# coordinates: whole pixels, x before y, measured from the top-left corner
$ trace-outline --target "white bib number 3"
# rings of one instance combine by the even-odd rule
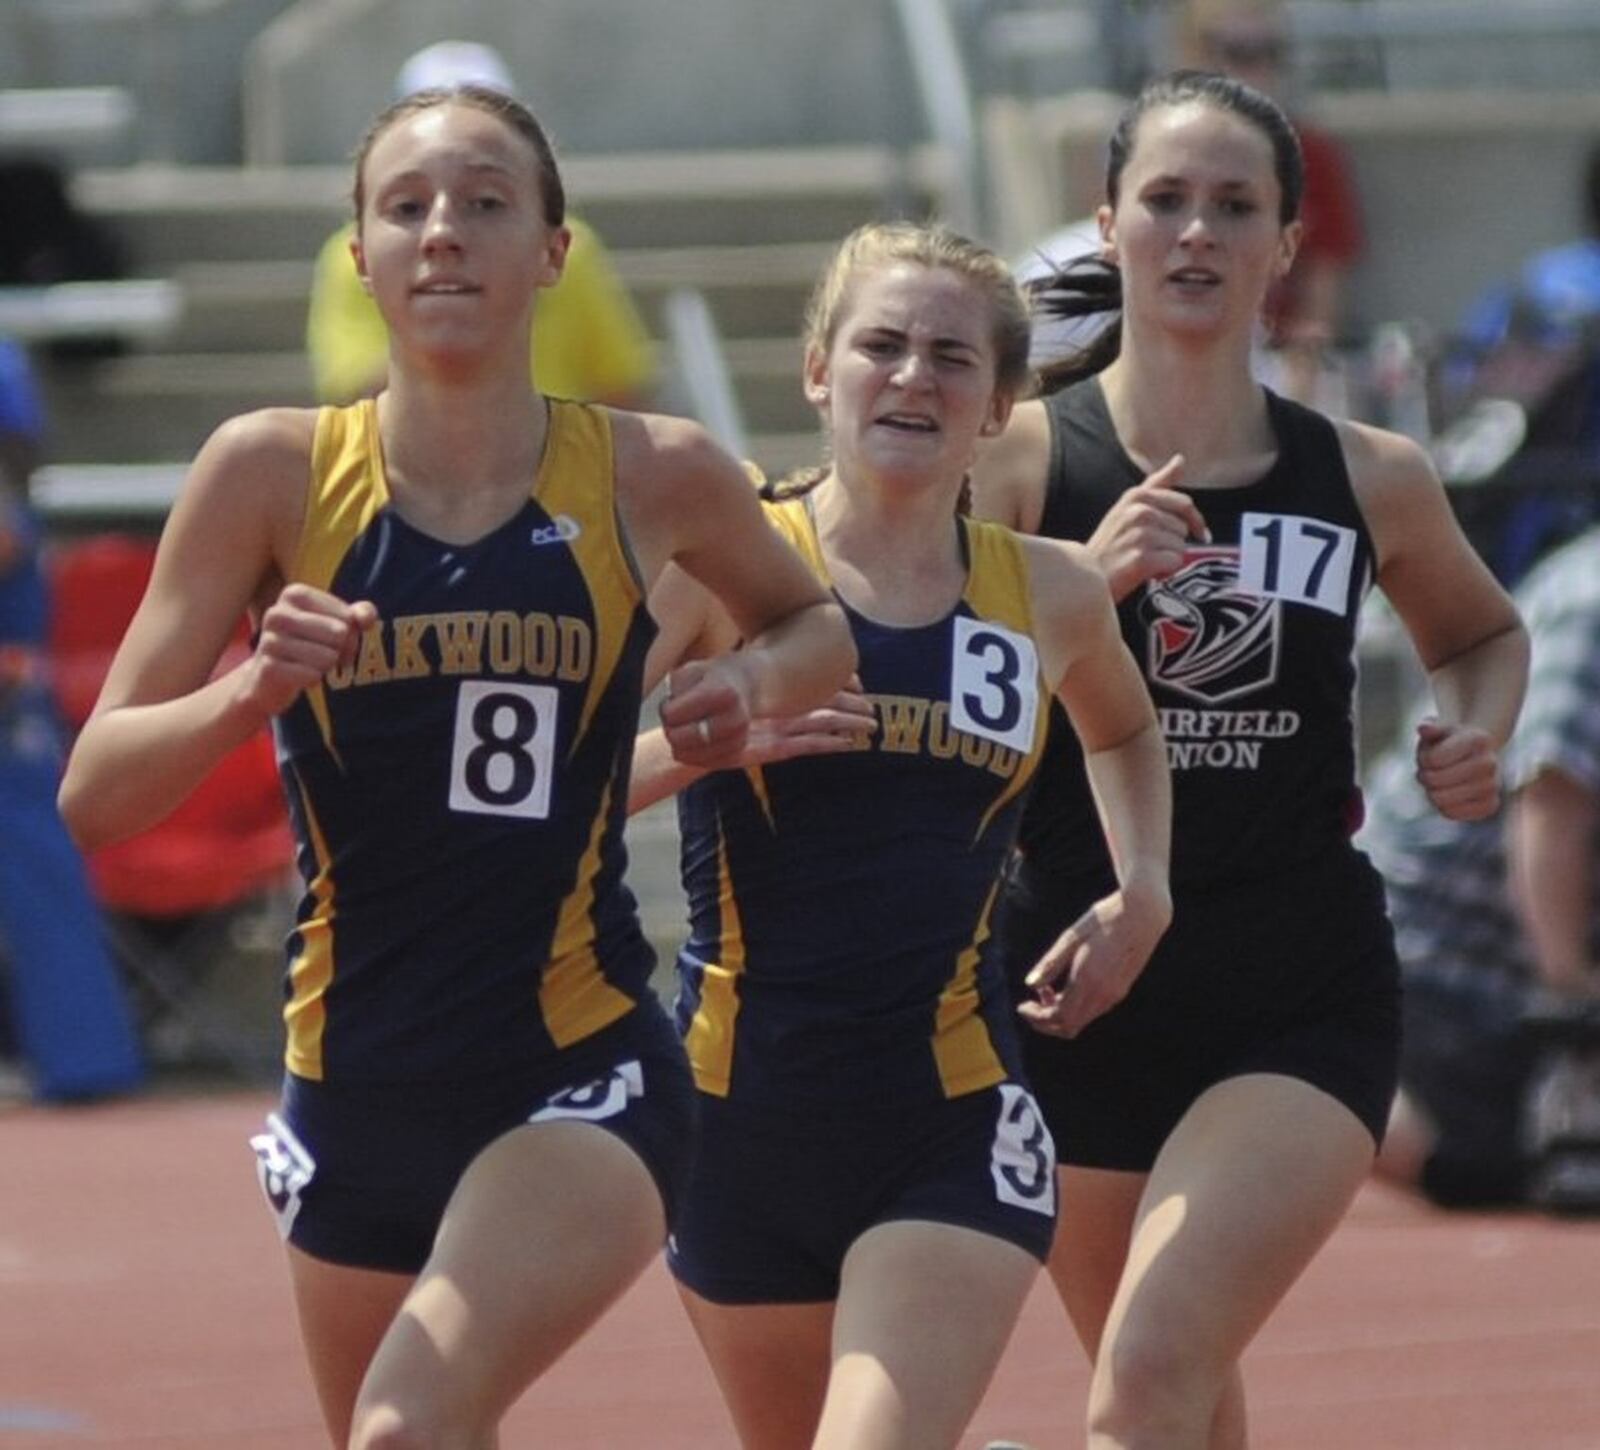
[[[543,819],[549,816],[552,774],[557,732],[558,692],[553,686],[472,680],[459,686],[454,727],[449,802],[452,811]]]
[[[1024,754],[1032,749],[1038,699],[1036,646],[1029,637],[990,622],[958,616],[954,621],[949,720],[955,729],[986,738]]]
[[[998,1201],[1047,1216],[1056,1213],[1055,1151],[1053,1141],[1032,1095],[1015,1083],[1001,1083],[1001,1109],[991,1153],[991,1175]]]

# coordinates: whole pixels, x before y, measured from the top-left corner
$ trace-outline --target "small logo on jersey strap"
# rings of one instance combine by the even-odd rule
[[[535,526],[530,532],[530,543],[535,546],[556,544],[569,542],[578,538],[583,530],[578,522],[569,515],[559,514],[549,524]]]
[[[1183,567],[1166,579],[1149,583],[1138,614],[1147,631],[1147,668],[1152,683],[1160,683],[1193,699],[1216,703],[1248,694],[1274,683],[1278,671],[1280,602],[1240,590],[1238,550],[1227,548],[1188,551]]]

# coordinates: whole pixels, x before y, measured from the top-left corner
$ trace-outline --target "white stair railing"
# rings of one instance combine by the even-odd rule
[[[974,237],[983,235],[985,210],[980,151],[971,85],[954,24],[944,0],[894,0],[894,8],[909,60],[921,110],[934,142],[949,154],[953,171],[945,191],[943,220],[954,229]]]
[[[704,294],[695,288],[678,288],[668,294],[663,305],[663,315],[681,383],[692,415],[701,422],[724,447],[741,459],[749,457],[748,437],[715,320]]]

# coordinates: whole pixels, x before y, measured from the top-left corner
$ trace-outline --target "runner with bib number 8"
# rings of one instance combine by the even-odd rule
[[[673,743],[693,757],[742,741],[751,717],[822,703],[847,679],[854,656],[839,608],[763,519],[742,468],[692,422],[547,399],[529,387],[528,338],[539,294],[559,278],[568,243],[560,178],[544,131],[523,106],[494,90],[420,91],[377,118],[356,162],[356,265],[386,320],[391,347],[385,390],[348,408],[262,410],[225,422],[202,448],[164,530],[151,583],[75,750],[61,792],[63,815],[88,845],[137,830],[172,809],[226,751],[272,721],[306,887],[288,950],[283,1104],[252,1143],[287,1249],[300,1324],[332,1444],[491,1446],[501,1414],[650,1263],[666,1236],[692,1145],[694,1095],[682,1048],[648,983],[654,960],[623,878],[626,787],[653,624],[644,605],[652,582],[669,566],[692,573],[737,619],[750,648],[700,665],[667,712]],[[210,678],[244,611],[258,624],[248,660]]]

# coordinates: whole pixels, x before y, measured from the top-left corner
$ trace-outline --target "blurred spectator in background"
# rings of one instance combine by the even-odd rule
[[[26,501],[26,483],[41,446],[44,418],[26,355],[17,345],[0,338],[0,823],[0,939],[9,1035],[21,1056],[23,1080],[42,1101],[79,1101],[132,1090],[143,1081],[144,1069],[137,1034],[116,967],[107,952],[81,857],[61,824],[55,805],[64,745],[44,662],[48,617],[46,589],[39,558],[40,528]]]
[[[1531,255],[1514,279],[1497,282],[1472,304],[1443,356],[1439,373],[1439,402],[1446,424],[1439,440],[1439,465],[1451,481],[1505,485],[1473,494],[1463,521],[1502,582],[1515,582],[1539,556],[1592,522],[1600,511],[1600,140],[1588,152],[1581,176],[1581,206],[1587,236]]]
[[[72,200],[68,174],[56,161],[40,157],[0,157],[0,196],[5,200],[0,212],[0,287],[43,287],[65,282],[114,279],[126,275],[126,259],[116,237],[99,221],[84,213]],[[113,334],[52,339],[43,345],[52,357],[102,357],[122,352],[125,343]]]
[[[1461,325],[1460,341],[1481,368],[1507,341],[1520,341],[1558,355],[1593,347],[1600,324],[1600,144],[1597,140],[1588,153],[1582,174],[1582,211],[1588,234],[1579,240],[1537,252],[1526,261],[1515,280],[1494,284],[1469,310]],[[1600,448],[1600,389],[1591,380],[1584,423],[1589,444]]]
[[[1306,187],[1301,208],[1303,234],[1292,270],[1268,295],[1264,308],[1265,346],[1281,365],[1281,376],[1271,379],[1279,391],[1302,402],[1318,402],[1319,373],[1328,347],[1343,338],[1346,275],[1363,253],[1364,235],[1358,197],[1346,153],[1338,141],[1300,114],[1288,84],[1291,37],[1283,4],[1278,0],[1184,0],[1176,12],[1178,64],[1226,73],[1275,98],[1289,113],[1301,141]]]
[[[655,374],[654,352],[648,332],[595,231],[569,212],[565,222],[573,235],[560,281],[542,296],[535,317],[530,350],[536,361],[532,384],[541,392],[563,398],[628,407],[651,406]],[[343,404],[382,388],[388,361],[388,335],[377,308],[358,278],[350,249],[353,223],[346,223],[325,242],[316,261],[307,327],[307,347],[316,393],[320,401]],[[491,47],[468,41],[443,41],[419,51],[407,60],[396,77],[396,100],[423,90],[473,84],[515,95],[515,88],[504,60]]]
[[[1302,146],[1306,187],[1301,206],[1302,237],[1293,268],[1268,294],[1264,305],[1262,335],[1254,365],[1258,376],[1285,395],[1337,415],[1347,412],[1337,371],[1326,368],[1328,350],[1346,331],[1343,314],[1346,275],[1363,252],[1364,234],[1357,194],[1344,150],[1335,139],[1297,113],[1287,92],[1290,38],[1283,6],[1276,0],[1181,0],[1174,12],[1170,50],[1174,65],[1222,72],[1268,94],[1289,110]],[[1018,280],[1027,283],[1100,251],[1099,229],[1093,216],[1079,219],[1033,245],[1016,261]],[[1106,318],[1102,314],[1080,319],[1036,319],[1033,365],[1040,368],[1091,342]]]
[[[1531,676],[1519,726],[1502,756],[1506,804],[1498,817],[1478,822],[1449,821],[1431,810],[1416,780],[1408,741],[1376,765],[1368,795],[1370,814],[1360,841],[1384,876],[1405,985],[1401,1087],[1376,1171],[1447,1206],[1537,1202],[1553,1208],[1600,1210],[1600,779],[1600,528],[1566,543],[1532,572],[1515,593],[1533,643]]]

